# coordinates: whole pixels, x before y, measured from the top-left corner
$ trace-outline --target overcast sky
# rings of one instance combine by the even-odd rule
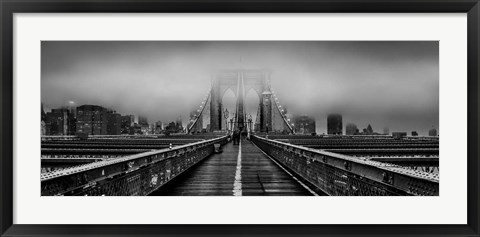
[[[266,69],[271,71],[271,83],[281,103],[288,107],[290,114],[307,114],[316,118],[318,134],[326,132],[328,113],[342,113],[343,124],[354,123],[361,129],[371,124],[375,131],[381,132],[386,125],[392,131],[418,131],[420,135],[426,135],[431,127],[439,128],[439,73],[438,42],[354,42],[252,41],[168,42],[162,41],[140,42],[74,42],[59,42],[43,41],[42,46],[42,62],[41,83],[42,101],[47,111],[74,101],[77,105],[95,104],[114,109],[121,114],[145,114],[151,122],[159,120],[169,123],[181,114],[186,124],[189,111],[198,106],[209,89],[212,72],[222,69]],[[247,105],[257,103],[255,96],[249,95]],[[256,114],[256,108],[247,108],[247,112]],[[227,93],[225,101],[232,100]]]

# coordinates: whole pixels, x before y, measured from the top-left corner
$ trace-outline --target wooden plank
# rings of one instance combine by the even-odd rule
[[[198,164],[189,171],[176,178],[150,195],[155,196],[232,196],[233,193],[239,146],[229,143],[224,146],[222,153],[213,155]],[[265,155],[255,146],[250,141],[242,140],[241,151],[241,172],[242,196],[308,196],[312,195],[290,176]]]

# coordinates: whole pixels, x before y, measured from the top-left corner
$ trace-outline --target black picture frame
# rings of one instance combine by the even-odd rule
[[[2,56],[0,60],[1,80],[1,95],[0,112],[1,116],[0,139],[0,211],[0,230],[1,236],[132,236],[143,235],[176,236],[314,236],[326,235],[347,236],[428,236],[479,236],[479,163],[478,119],[479,111],[478,97],[479,91],[479,34],[480,6],[478,0],[383,0],[309,0],[305,1],[285,0],[270,0],[244,1],[232,0],[228,1],[208,0],[146,0],[142,1],[128,0],[87,0],[83,1],[51,0],[1,0],[1,48]],[[138,12],[142,13],[163,12],[173,13],[186,12],[201,12],[210,13],[214,12],[233,13],[244,12],[267,13],[282,13],[286,12],[303,13],[326,12],[361,13],[416,13],[459,12],[468,13],[468,145],[468,224],[464,225],[23,225],[13,224],[13,139],[15,135],[13,131],[13,13],[83,13],[85,12],[110,13],[121,13]]]

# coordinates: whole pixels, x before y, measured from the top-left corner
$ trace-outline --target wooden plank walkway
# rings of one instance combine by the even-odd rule
[[[253,144],[249,141],[243,139],[240,146],[229,143],[223,147],[223,152],[219,154],[215,154],[202,161],[190,170],[181,175],[151,194],[153,196],[230,196],[234,195],[239,196],[309,196],[313,195],[280,167],[264,154]]]

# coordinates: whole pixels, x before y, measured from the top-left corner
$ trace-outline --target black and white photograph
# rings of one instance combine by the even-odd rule
[[[41,196],[439,196],[439,136],[439,41],[41,41],[41,104],[41,165],[40,170]]]

